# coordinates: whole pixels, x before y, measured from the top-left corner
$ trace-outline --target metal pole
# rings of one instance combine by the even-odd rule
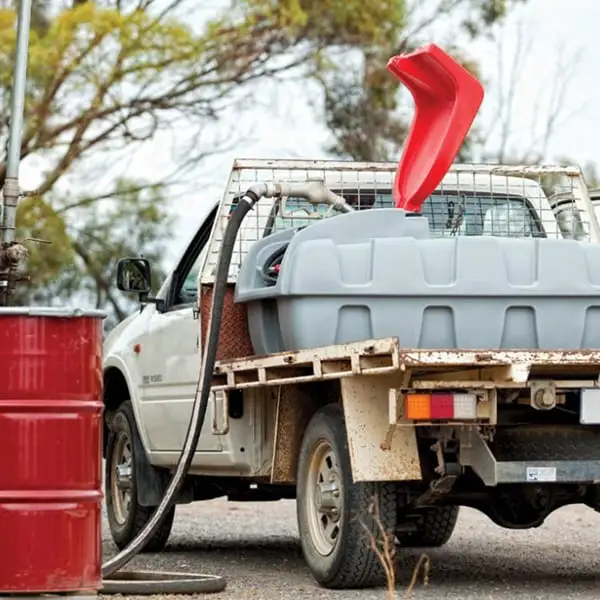
[[[25,99],[29,38],[32,0],[20,0],[17,27],[17,39],[11,105],[9,140],[5,179],[3,192],[4,202],[3,220],[2,227],[4,235],[4,243],[9,244],[14,243],[17,202],[20,194],[18,175],[21,149]]]

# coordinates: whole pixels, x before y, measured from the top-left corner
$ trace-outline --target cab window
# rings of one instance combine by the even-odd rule
[[[209,214],[198,230],[183,257],[174,272],[165,309],[174,310],[196,304],[197,299],[198,287],[197,281],[198,276],[208,252],[210,236],[217,212],[216,206]]]
[[[517,237],[535,237],[543,235],[543,231],[529,202],[523,196],[474,192],[434,192],[423,204],[422,213],[428,220],[432,236],[443,237],[450,235],[483,235]],[[317,219],[341,214],[320,203],[315,207],[305,200],[298,198],[289,198],[286,202],[286,216],[276,214],[273,223],[273,231],[310,225]],[[394,205],[391,191],[369,190],[336,190],[337,193],[345,197],[348,203],[356,209],[361,210],[376,208],[392,208]]]

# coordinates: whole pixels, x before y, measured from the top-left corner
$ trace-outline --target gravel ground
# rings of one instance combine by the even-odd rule
[[[428,552],[431,562],[429,587],[415,587],[413,599],[478,600],[596,599],[600,597],[600,553],[598,547],[600,516],[587,507],[566,507],[554,513],[540,529],[525,531],[507,531],[495,526],[483,514],[463,508],[454,536],[444,548]],[[283,501],[268,503],[227,503],[223,499],[178,507],[175,525],[169,544],[163,553],[138,557],[129,566],[140,569],[189,571],[223,575],[229,580],[225,592],[209,597],[221,600],[382,599],[387,598],[383,590],[333,592],[319,588],[312,579],[302,559],[295,519],[295,501]],[[420,552],[403,550],[399,558],[397,598],[402,599]],[[104,524],[104,552],[107,557],[115,552],[105,520]],[[173,600],[184,600],[186,596],[177,596]]]

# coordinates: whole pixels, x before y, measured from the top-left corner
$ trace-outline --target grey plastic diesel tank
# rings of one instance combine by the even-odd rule
[[[322,220],[296,232],[289,230],[272,235],[255,244],[241,267],[235,300],[247,304],[251,338],[256,354],[314,347],[397,335],[403,347],[482,349],[518,348],[539,349],[587,349],[600,347],[600,245],[571,240],[530,238],[520,239],[485,236],[459,236],[447,238],[429,238],[427,219],[396,209],[381,209],[345,214]],[[261,275],[262,266],[275,250],[289,242],[275,286],[267,284]]]

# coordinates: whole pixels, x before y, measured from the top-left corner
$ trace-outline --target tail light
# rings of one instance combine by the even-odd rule
[[[469,393],[436,393],[432,394],[407,394],[405,397],[405,418],[417,421],[456,420],[475,420],[477,417],[477,395]]]

